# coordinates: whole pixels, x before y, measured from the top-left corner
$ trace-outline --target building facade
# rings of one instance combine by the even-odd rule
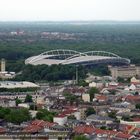
[[[130,65],[131,66],[127,66],[117,67],[118,66],[113,67],[109,66],[109,69],[114,80],[115,79],[119,77],[126,78],[130,78],[136,76],[140,77],[140,66]]]

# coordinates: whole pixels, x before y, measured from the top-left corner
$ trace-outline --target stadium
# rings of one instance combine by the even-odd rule
[[[104,64],[119,64],[126,65],[130,64],[130,60],[126,58],[123,58],[113,53],[104,51],[96,51],[80,52],[72,50],[67,50],[60,49],[56,50],[53,50],[42,53],[36,56],[29,57],[29,58],[25,60],[25,64],[38,65],[44,64],[49,65],[57,64],[56,65],[60,64],[65,65],[69,64],[82,65],[87,65]]]

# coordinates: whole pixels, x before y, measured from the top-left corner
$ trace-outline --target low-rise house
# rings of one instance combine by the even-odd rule
[[[82,119],[81,118],[81,114],[78,110],[77,108],[70,106],[67,107],[66,105],[65,108],[59,115],[54,117],[54,122],[56,122],[60,125],[64,125],[67,121],[68,118],[67,117],[72,115],[78,120]]]
[[[86,93],[86,88],[80,87],[69,87],[65,89],[64,89],[63,93],[70,93],[77,96],[82,96],[82,94]]]
[[[86,117],[86,113],[87,107],[82,106],[78,108],[78,110],[80,113],[80,118],[84,120]]]
[[[89,138],[95,140],[93,139],[106,140],[130,140],[134,138],[135,138],[135,136],[130,134],[125,133],[118,131],[109,130],[105,130],[97,128],[93,127],[95,126],[87,125],[78,125],[80,126],[76,126],[74,129],[75,134],[83,134],[87,136]]]
[[[73,128],[80,125],[86,124],[87,123],[83,120],[69,119],[68,118],[66,125],[66,126],[70,126],[68,127]]]
[[[105,94],[109,94],[111,92],[107,89],[109,88],[103,88],[100,92],[100,93]]]
[[[95,95],[95,98],[93,100],[98,102],[101,103],[107,103],[108,99],[108,97],[104,95]]]
[[[137,84],[140,84],[140,80],[139,80],[134,77],[133,76],[130,80],[131,84],[135,84],[133,85]]]
[[[0,99],[0,106],[5,107],[15,107],[16,105],[16,103],[14,99],[13,100],[5,98],[1,98],[3,99]]]
[[[90,102],[90,95],[88,93],[84,93],[83,95],[82,93],[82,100],[85,102]]]
[[[78,125],[80,126],[76,126],[74,129],[74,132],[77,134],[87,134],[92,135],[95,131],[95,127],[90,125]]]
[[[22,107],[30,109],[28,108],[30,107],[29,103],[22,103],[18,104],[18,107]]]
[[[7,129],[2,127],[0,127],[0,135],[2,135],[6,133],[7,131]]]
[[[26,133],[30,133],[34,134],[35,133],[42,132],[47,129],[51,129],[52,126],[56,125],[56,123],[53,123],[41,120],[35,120],[33,121],[22,130],[22,132]]]
[[[135,116],[133,115],[138,116],[140,116],[140,110],[138,109],[135,109],[131,110],[130,114],[131,112],[131,116]]]
[[[129,88],[130,91],[135,91],[136,90],[136,86],[133,84],[131,84]]]
[[[56,97],[50,96],[46,96],[44,99],[44,103],[47,105],[53,105],[56,100],[57,100]]]
[[[88,116],[86,119],[87,122],[97,122],[107,124],[111,123],[115,120],[109,117],[104,116],[100,116],[92,114],[93,115]]]
[[[140,121],[136,120],[137,121],[133,120],[135,121],[131,120],[133,121],[128,121],[120,120],[120,124],[132,125],[138,127],[140,126]]]
[[[101,88],[105,85],[104,84],[103,82],[91,82],[90,84],[89,82],[89,87],[92,87]]]
[[[122,101],[126,101],[131,103],[136,104],[140,102],[140,95],[127,95],[123,97],[122,100]]]
[[[122,133],[130,134],[136,127],[132,125],[124,124],[120,124],[119,127],[119,131],[124,132]]]
[[[123,103],[116,103],[109,108],[109,109],[113,111],[117,111],[119,113],[125,112],[129,112],[136,107],[135,106],[135,105],[130,104],[132,103],[125,102],[121,102]]]
[[[62,126],[67,122],[67,116],[65,115],[60,115],[62,114],[58,115],[53,118],[53,122],[55,122]]]
[[[114,139],[112,140],[130,140],[134,138],[134,135],[127,134],[120,132],[118,132],[114,137]]]

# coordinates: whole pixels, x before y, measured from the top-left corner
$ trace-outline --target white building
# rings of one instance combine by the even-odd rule
[[[103,87],[103,83],[101,82],[95,83],[97,82],[91,82],[90,84],[89,82],[89,87],[94,87],[99,88]]]
[[[82,100],[85,102],[90,102],[90,95],[87,93],[83,94],[82,95]]]
[[[134,77],[132,77],[130,81],[132,82],[130,83],[140,83],[140,80],[139,80]]]
[[[17,88],[38,88],[39,86],[34,83],[25,81],[21,82],[7,81],[0,81],[0,88],[12,89]]]
[[[59,123],[58,124],[63,126],[67,121],[67,116],[63,115],[57,115],[59,116],[55,116],[53,119],[53,122]]]
[[[28,103],[21,103],[17,105],[19,106],[17,107],[22,107],[30,109],[28,108],[30,107]]]

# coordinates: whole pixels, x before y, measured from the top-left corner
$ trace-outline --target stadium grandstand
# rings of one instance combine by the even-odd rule
[[[60,64],[64,65],[68,64],[83,65],[87,65],[104,64],[122,64],[126,65],[130,64],[130,60],[126,58],[123,58],[113,53],[104,51],[98,51],[80,52],[72,50],[67,50],[59,49],[57,50],[53,50],[42,53],[36,56],[29,57],[29,58],[25,60],[25,64],[38,65],[44,64],[49,65],[58,64],[56,65]]]

